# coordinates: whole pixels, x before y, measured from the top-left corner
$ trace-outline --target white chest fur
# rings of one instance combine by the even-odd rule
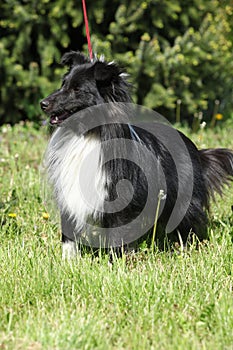
[[[57,203],[61,212],[66,213],[75,221],[77,230],[81,229],[85,223],[88,216],[92,216],[95,220],[103,211],[103,207],[106,196],[106,177],[102,169],[102,161],[100,140],[96,138],[88,136],[78,136],[71,130],[60,127],[53,135],[49,143],[46,155],[46,164],[48,171],[49,182],[53,185]]]

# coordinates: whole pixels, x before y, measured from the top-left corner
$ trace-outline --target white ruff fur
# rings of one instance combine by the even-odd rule
[[[61,213],[67,213],[75,224],[76,230],[81,230],[90,216],[97,220],[99,216],[99,211],[103,212],[104,201],[107,195],[105,187],[106,181],[106,177],[102,169],[102,162],[100,141],[96,138],[88,136],[78,136],[70,129],[60,127],[54,133],[49,143],[46,155],[46,164],[48,171],[49,182],[54,186],[54,191],[57,203]]]

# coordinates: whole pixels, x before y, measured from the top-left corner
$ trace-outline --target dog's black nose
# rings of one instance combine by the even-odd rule
[[[44,112],[46,110],[49,105],[49,102],[45,100],[42,100],[40,103],[41,108]]]

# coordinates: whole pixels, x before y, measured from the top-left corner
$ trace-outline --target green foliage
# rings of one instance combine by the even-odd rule
[[[177,100],[181,100],[181,120],[187,119],[192,120],[194,113],[203,112],[204,120],[210,120],[214,111],[214,100],[220,100],[219,111],[229,117],[232,108],[233,36],[232,29],[233,12],[230,0],[176,0],[172,1],[166,0],[125,1],[115,0],[110,3],[103,0],[92,2],[87,1],[87,5],[94,52],[105,54],[107,59],[119,61],[129,72],[134,86],[134,101],[155,109],[173,120],[176,114]],[[78,49],[87,53],[87,49],[81,4],[81,2],[59,0],[55,1],[43,0],[39,2],[32,0],[24,1],[13,0],[4,2],[1,9],[0,32],[0,82],[1,86],[0,107],[1,122],[15,122],[21,119],[37,120],[41,115],[39,100],[58,87],[63,70],[59,65],[61,54],[70,49]]]
[[[171,118],[175,116],[176,101],[180,98],[183,117],[192,117],[197,111],[204,111],[205,118],[209,119],[213,112],[213,106],[216,99],[220,101],[220,108],[226,113],[232,110],[232,73],[233,63],[232,38],[232,9],[226,2],[210,1],[156,1],[143,2],[137,1],[130,2],[129,6],[123,5],[119,6],[114,22],[110,26],[112,47],[114,52],[120,52],[117,56],[129,69],[136,84],[135,98],[136,102],[158,110]]]
[[[2,19],[0,22],[0,34],[1,34],[0,47],[1,100],[0,113],[2,122],[9,122],[13,123],[21,119],[36,120],[41,114],[39,106],[39,100],[53,90],[58,87],[62,70],[58,67],[57,63],[59,63],[62,49],[66,49],[70,45],[71,37],[69,34],[69,25],[74,28],[82,23],[82,15],[80,9],[64,1],[51,2],[44,0],[39,2],[31,1],[25,2],[14,0],[5,3],[2,7]]]

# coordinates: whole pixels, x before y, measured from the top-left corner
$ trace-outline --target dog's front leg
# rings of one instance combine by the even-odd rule
[[[71,259],[76,257],[77,255],[77,247],[75,235],[75,226],[73,222],[68,216],[67,214],[61,214],[61,219],[62,239],[62,259]]]

